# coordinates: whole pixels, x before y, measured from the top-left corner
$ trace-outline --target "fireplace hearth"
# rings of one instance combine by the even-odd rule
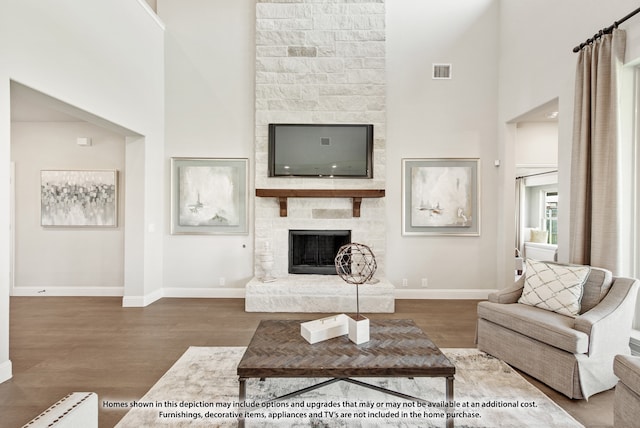
[[[351,230],[289,230],[289,267],[288,272],[292,274],[309,274],[336,275],[336,271],[334,261],[336,255],[340,247],[351,242]]]

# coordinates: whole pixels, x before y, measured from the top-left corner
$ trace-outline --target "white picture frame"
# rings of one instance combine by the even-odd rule
[[[248,234],[248,158],[179,158],[171,158],[171,234]]]
[[[115,228],[118,224],[118,170],[40,170],[40,195],[41,209],[40,222],[42,227],[49,228],[62,227],[73,228],[77,227],[92,228]]]
[[[409,236],[440,236],[444,235],[457,236],[480,236],[480,219],[481,215],[480,198],[480,162],[478,158],[426,158],[422,159],[402,159],[402,234]]]

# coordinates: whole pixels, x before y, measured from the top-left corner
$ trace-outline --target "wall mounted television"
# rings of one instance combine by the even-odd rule
[[[269,124],[268,164],[270,177],[318,177],[373,178],[373,125],[369,124]]]

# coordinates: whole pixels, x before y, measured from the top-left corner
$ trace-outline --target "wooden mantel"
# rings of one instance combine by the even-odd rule
[[[280,217],[287,217],[287,202],[289,197],[308,198],[353,198],[353,217],[360,217],[360,210],[362,198],[380,198],[385,196],[385,189],[256,189],[256,197],[275,197],[279,199],[280,209]]]

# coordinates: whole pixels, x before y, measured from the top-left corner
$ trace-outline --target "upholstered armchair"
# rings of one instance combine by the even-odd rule
[[[575,399],[587,398],[596,393],[613,388],[618,380],[613,370],[614,357],[618,354],[630,355],[629,339],[639,284],[635,279],[613,277],[610,271],[587,267],[584,281],[580,284],[577,313],[569,315],[552,310],[522,303],[523,289],[526,293],[526,273],[513,287],[491,294],[488,301],[478,303],[477,344],[479,349],[500,359],[541,381],[570,398]],[[548,264],[552,269],[568,265]]]
[[[640,419],[640,357],[635,357],[623,355],[616,355],[614,362],[614,372],[619,379],[615,389],[614,406],[614,428],[624,428],[638,426]]]

